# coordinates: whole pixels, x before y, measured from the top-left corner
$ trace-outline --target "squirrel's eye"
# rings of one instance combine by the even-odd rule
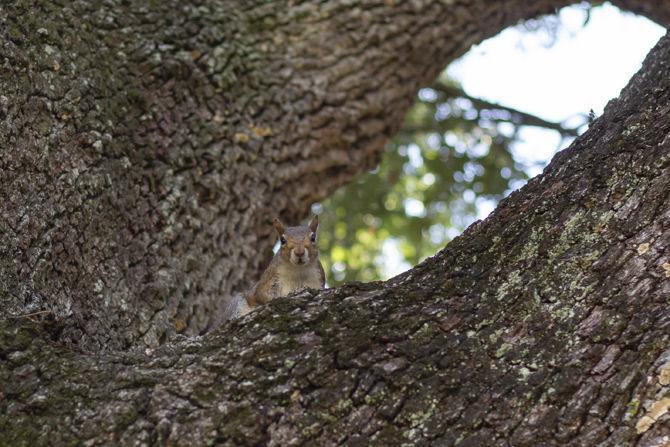
[[[316,233],[312,233],[310,237],[311,242],[316,242]]]
[[[280,237],[280,242],[282,245],[286,244],[287,241],[285,237],[283,235],[281,236]]]

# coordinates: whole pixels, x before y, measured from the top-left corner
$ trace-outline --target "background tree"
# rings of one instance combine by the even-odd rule
[[[539,117],[468,95],[452,82],[443,79],[420,91],[418,99],[406,117],[400,132],[389,142],[380,165],[337,191],[316,209],[324,214],[321,241],[326,269],[330,270],[329,283],[334,286],[353,280],[377,280],[383,278],[384,245],[391,237],[399,246],[402,259],[412,266],[431,255],[477,219],[477,202],[484,200],[495,203],[528,179],[525,166],[514,160],[512,147],[519,141],[519,133],[524,126],[534,126],[557,131],[563,140],[574,138],[578,133],[578,129],[545,120]]]
[[[489,78],[528,78],[531,72],[542,79],[550,75],[532,63],[516,76],[510,68],[533,57],[555,59],[563,65],[566,73],[579,73],[583,85],[573,89],[559,86],[546,79],[524,91],[517,81],[508,86],[492,79],[474,89],[500,101],[510,101],[525,110],[556,117],[557,110],[563,110],[560,121],[554,122],[466,94],[457,82],[448,78],[450,70],[445,69],[436,82],[420,91],[398,134],[388,142],[380,165],[339,190],[313,209],[324,214],[322,221],[322,259],[330,271],[329,284],[336,285],[353,280],[376,280],[388,278],[430,256],[474,221],[486,215],[500,199],[541,171],[554,153],[568,145],[577,134],[586,129],[590,107],[601,113],[606,98],[594,101],[603,88],[594,84],[612,84],[612,79],[622,79],[610,65],[637,67],[630,53],[644,46],[642,37],[656,27],[640,17],[633,18],[611,6],[597,6],[594,11],[590,4],[584,3],[562,9],[560,13],[526,21],[486,43],[459,62],[461,76],[472,89],[474,71],[487,73]],[[568,101],[556,103],[545,97],[544,106],[527,100],[544,88],[550,91],[565,91],[564,97],[575,99],[567,111]],[[637,33],[622,52],[614,50],[617,26],[628,25]],[[570,59],[565,56],[566,47],[582,47]],[[481,53],[500,52],[489,59],[500,63],[486,63]],[[569,60],[581,60],[578,71],[569,68]],[[610,87],[610,96],[617,93],[624,84]],[[581,98],[575,92],[591,92],[591,99]],[[503,97],[494,96],[497,89],[506,91]],[[581,58],[590,54],[592,66]],[[596,45],[594,34],[599,35],[601,41]],[[529,135],[543,135],[527,141]],[[650,47],[660,35],[649,40]],[[572,85],[568,80],[562,86]],[[545,154],[543,160],[536,154]]]

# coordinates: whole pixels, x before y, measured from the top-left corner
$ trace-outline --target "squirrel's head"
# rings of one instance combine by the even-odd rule
[[[274,228],[277,232],[281,244],[279,254],[283,260],[287,261],[296,266],[305,265],[309,264],[318,257],[318,250],[316,242],[317,238],[318,216],[314,216],[307,226],[285,227],[276,217],[273,221]]]

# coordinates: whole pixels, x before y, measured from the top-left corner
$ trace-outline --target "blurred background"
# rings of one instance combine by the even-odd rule
[[[432,85],[421,90],[398,135],[388,144],[380,166],[341,189],[327,200],[312,207],[320,216],[319,245],[329,287],[353,280],[368,281],[389,278],[434,254],[475,220],[485,218],[495,207],[498,201],[539,173],[557,151],[568,146],[575,137],[586,130],[590,118],[599,116],[608,100],[616,97],[639,67],[646,54],[666,31],[646,18],[623,12],[607,3],[593,8],[586,4],[563,9],[558,16],[540,18],[507,30],[475,47],[461,59],[448,67]]]

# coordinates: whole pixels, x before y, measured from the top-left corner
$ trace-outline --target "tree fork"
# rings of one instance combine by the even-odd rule
[[[667,34],[647,57],[640,72],[581,137],[554,159],[544,172],[502,202],[489,218],[476,224],[432,258],[388,282],[352,284],[335,289],[303,292],[276,301],[206,337],[188,338],[154,349],[94,355],[77,354],[46,338],[42,327],[25,320],[0,322],[0,432],[11,445],[84,444],[233,445],[388,445],[406,442],[414,445],[507,446],[654,446],[665,445],[670,434],[668,403],[670,396],[670,260],[667,248],[670,236],[670,38]]]
[[[228,296],[251,285],[271,255],[270,215],[277,213],[292,223],[305,215],[308,205],[375,164],[386,139],[396,131],[419,86],[429,84],[444,65],[464,53],[470,46],[512,24],[571,3],[566,0],[486,2],[405,2],[367,1],[286,4],[260,1],[58,2],[50,1],[6,2],[0,7],[0,143],[0,304],[10,316],[33,314],[56,340],[89,351],[125,349],[134,346],[156,346],[178,333],[197,336],[216,326]],[[668,2],[633,0],[616,3],[670,24]]]

